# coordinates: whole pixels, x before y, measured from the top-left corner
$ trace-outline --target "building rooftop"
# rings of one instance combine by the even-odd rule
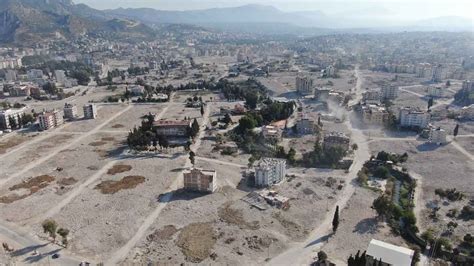
[[[414,251],[410,249],[394,245],[381,241],[374,239],[372,239],[368,247],[366,254],[371,256],[375,259],[382,259],[383,262],[388,263],[394,266],[411,265],[412,258],[414,253]]]
[[[153,126],[189,126],[190,122],[191,121],[183,120],[159,120],[153,122]]]

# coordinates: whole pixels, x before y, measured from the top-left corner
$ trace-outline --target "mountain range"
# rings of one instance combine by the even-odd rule
[[[355,14],[346,13],[335,16],[330,16],[318,11],[285,12],[271,6],[250,4],[238,7],[185,11],[166,11],[149,8],[121,8],[105,10],[94,9],[84,4],[75,4],[70,0],[0,0],[0,42],[11,42],[34,41],[50,37],[63,38],[75,37],[87,34],[92,35],[107,36],[132,39],[151,38],[155,36],[157,30],[163,29],[163,25],[174,24],[185,24],[201,26],[221,30],[273,34],[312,35],[339,32],[365,32],[453,30],[458,31],[474,31],[473,20],[460,17],[444,17],[414,22],[410,24],[387,27],[370,25],[383,25],[382,20],[390,12],[386,10],[379,10],[379,16],[364,15],[374,11],[360,10]]]
[[[141,23],[122,18],[116,18],[104,12],[89,7],[83,4],[76,5],[70,0],[0,0],[0,43],[11,43],[34,42],[42,40],[46,38],[64,38],[77,37],[85,34],[129,38],[144,38],[153,36],[154,30],[147,26]]]

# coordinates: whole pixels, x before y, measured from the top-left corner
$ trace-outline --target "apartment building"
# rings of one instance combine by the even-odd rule
[[[43,71],[39,69],[31,69],[27,71],[27,74],[28,80],[33,81],[38,79],[42,79],[43,75]]]
[[[395,99],[398,97],[398,87],[391,85],[389,86],[385,86],[381,88],[381,95],[382,99],[394,100]]]
[[[44,112],[39,115],[38,117],[39,125],[39,129],[42,130],[49,130],[49,129],[57,127],[63,124],[63,112],[58,110],[53,110],[49,112]]]
[[[286,173],[286,160],[282,159],[268,158],[262,158],[256,165],[254,168],[255,170],[255,186],[260,187],[267,187],[280,182],[285,179]]]
[[[188,128],[190,127],[191,123],[190,121],[186,120],[177,121],[167,120],[160,120],[158,121],[154,121],[153,123],[153,127],[154,127],[157,134],[158,135],[170,137],[187,137],[188,135]]]
[[[434,82],[441,82],[444,77],[444,70],[442,66],[441,65],[437,65],[432,68],[432,76],[431,81]]]
[[[55,70],[54,74],[56,78],[56,81],[60,84],[65,85],[66,81],[67,81],[67,77],[66,76],[65,71],[61,70]]]
[[[262,127],[262,134],[265,140],[276,142],[280,141],[282,137],[282,132],[278,127],[269,125],[267,125]]]
[[[88,104],[83,106],[84,118],[87,119],[96,119],[98,115],[97,110],[97,108],[95,104]]]
[[[341,132],[331,132],[325,134],[323,140],[323,149],[326,150],[333,148],[340,148],[345,151],[349,150],[350,140],[350,138],[343,133]]]
[[[217,188],[217,174],[215,170],[205,170],[197,168],[192,168],[183,172],[184,184],[184,189],[188,191],[202,192],[213,193]]]
[[[22,108],[18,109],[9,109],[1,111],[0,112],[0,129],[11,129],[12,127],[17,127],[20,123],[20,119],[24,114],[25,108]],[[12,121],[13,123],[14,125],[12,125]]]
[[[296,89],[298,93],[305,95],[313,94],[313,79],[309,77],[305,77],[297,76],[296,79]]]
[[[439,145],[445,144],[446,142],[446,135],[447,137],[446,131],[442,129],[439,127],[435,128],[434,127],[430,128],[428,141],[431,143],[435,143]]]
[[[73,104],[65,103],[63,110],[64,114],[64,117],[67,119],[76,119],[78,116],[77,106]]]
[[[373,90],[368,90],[362,93],[362,101],[368,104],[379,104],[382,98],[382,94],[381,89],[371,89]]]
[[[400,126],[405,127],[409,127],[426,128],[430,122],[430,118],[431,118],[429,113],[416,108],[405,107],[400,110],[399,116]]]
[[[389,113],[386,109],[385,107],[379,105],[373,104],[366,104],[368,105],[363,105],[361,110],[362,114],[362,119],[365,124],[378,125],[383,125],[389,121],[390,114]]]
[[[429,96],[434,97],[442,97],[443,95],[443,89],[440,87],[435,87],[431,86],[427,88],[427,92]]]

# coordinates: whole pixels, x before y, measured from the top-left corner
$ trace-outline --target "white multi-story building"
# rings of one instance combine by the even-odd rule
[[[442,97],[443,95],[443,89],[440,87],[435,87],[432,86],[428,87],[427,91],[429,96],[434,97]]]
[[[41,113],[38,117],[39,125],[40,130],[48,130],[52,128],[57,127],[63,124],[63,113],[58,110],[54,110],[50,112],[45,112]]]
[[[65,85],[67,81],[67,78],[65,74],[65,71],[61,70],[55,70],[55,74],[56,80],[59,84]]]
[[[6,71],[5,76],[5,80],[8,82],[12,82],[17,80],[17,74],[16,70],[15,70],[10,69]]]
[[[400,119],[400,125],[403,127],[412,127],[425,128],[427,127],[429,123],[431,118],[429,113],[421,110],[408,107],[405,107],[400,110],[399,121]]]
[[[78,115],[77,106],[73,104],[66,103],[63,110],[64,114],[64,117],[68,119],[73,119],[77,118]]]
[[[0,128],[3,129],[11,129],[13,125],[10,123],[14,121],[17,127],[19,125],[21,116],[23,116],[25,108],[21,108],[19,109],[9,109],[1,111],[0,112]]]
[[[129,87],[130,93],[135,96],[139,96],[143,94],[145,90],[144,87],[145,86],[138,85],[134,85]]]
[[[441,145],[446,143],[446,135],[447,137],[446,131],[440,128],[441,127],[436,128],[432,127],[429,132],[429,136],[428,141],[432,143],[437,143],[435,144]]]
[[[336,68],[334,66],[330,65],[327,68],[326,66],[325,72],[325,76],[328,77],[335,77],[336,73]]]
[[[296,89],[299,93],[304,95],[313,94],[314,89],[313,86],[313,79],[309,77],[305,77],[297,76],[296,79]]]
[[[255,186],[260,187],[266,187],[280,182],[285,179],[286,173],[286,160],[282,159],[268,158],[262,158],[255,167]]]
[[[33,81],[38,79],[42,79],[43,75],[43,71],[38,69],[31,69],[27,71],[27,74],[28,80]]]
[[[96,119],[98,115],[97,112],[97,108],[95,104],[88,104],[83,106],[84,118],[87,119]]]
[[[392,100],[396,99],[398,96],[398,87],[391,85],[389,86],[385,86],[381,88],[381,95],[383,99],[387,99]]]
[[[444,70],[442,66],[441,65],[437,65],[432,68],[432,76],[431,81],[434,82],[441,82],[444,77],[443,74],[444,74]]]

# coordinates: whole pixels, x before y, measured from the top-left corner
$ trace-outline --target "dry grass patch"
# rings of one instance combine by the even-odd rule
[[[234,209],[230,207],[231,203],[226,203],[221,207],[219,208],[218,213],[219,218],[229,224],[237,225],[239,228],[243,229],[247,229],[256,230],[260,228],[259,223],[258,221],[249,222],[245,221],[241,210],[235,209]]]
[[[9,195],[8,195],[0,197],[0,203],[7,204],[13,203],[14,202],[25,198],[29,196],[31,194],[25,194],[21,195],[17,194],[11,194]]]
[[[113,141],[115,141],[115,138],[113,137],[102,137],[101,140],[104,141],[108,142]]]
[[[103,194],[114,194],[121,190],[129,189],[133,189],[134,188],[140,184],[145,182],[145,177],[141,176],[127,176],[118,181],[109,180],[105,181],[102,182],[95,187],[95,189],[99,189]]]
[[[180,233],[176,242],[176,245],[181,248],[182,253],[185,255],[187,261],[195,263],[201,262],[210,256],[212,250],[216,242],[216,236],[213,228],[211,223],[193,223],[183,228]]]
[[[33,194],[46,187],[56,179],[52,176],[46,175],[42,175],[40,176],[34,177],[13,186],[9,188],[10,191],[25,190],[29,192],[21,194],[15,193],[0,197],[0,203],[4,203],[8,204],[25,198]]]
[[[65,186],[69,186],[74,184],[78,182],[77,181],[75,178],[71,177],[69,178],[63,178],[57,181],[58,185]]]
[[[26,138],[22,136],[17,136],[19,137],[14,137],[9,139],[8,141],[0,143],[0,154],[2,154],[6,153],[8,149],[12,148],[26,141],[27,138]]]
[[[127,172],[131,170],[132,170],[132,166],[128,165],[120,164],[116,165],[115,164],[112,168],[108,169],[107,174],[110,175],[114,175],[120,173]]]
[[[56,179],[52,176],[46,175],[42,175],[40,176],[34,177],[30,179],[19,184],[17,184],[9,188],[10,192],[11,191],[22,189],[25,189],[36,190],[35,192],[42,188],[47,187],[50,183],[54,181]]]
[[[151,242],[159,242],[167,240],[171,240],[174,234],[179,231],[174,225],[167,225],[153,232],[153,233],[147,236],[147,240]]]
[[[108,143],[105,141],[97,141],[89,143],[89,147],[90,146],[96,147],[105,145]]]

